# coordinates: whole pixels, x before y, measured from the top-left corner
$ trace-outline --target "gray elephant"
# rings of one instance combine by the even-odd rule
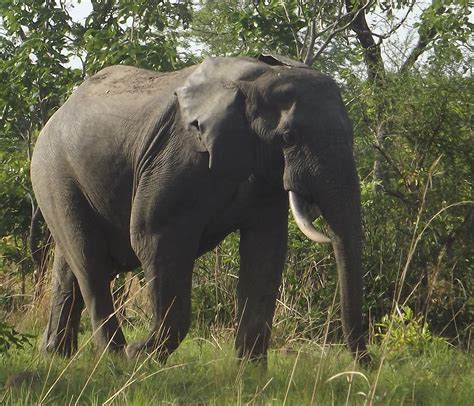
[[[362,322],[361,231],[359,183],[352,151],[352,127],[335,81],[298,62],[282,57],[266,55],[259,58],[208,58],[201,64],[171,73],[161,73],[124,66],[109,67],[86,80],[51,118],[40,135],[32,157],[31,174],[34,191],[44,217],[56,242],[51,311],[42,346],[44,350],[68,356],[76,351],[79,323],[84,303],[91,317],[96,347],[124,350],[130,358],[142,351],[156,352],[159,359],[165,360],[184,338],[190,326],[192,269],[195,259],[213,248],[231,232],[240,230],[240,269],[238,285],[238,325],[235,342],[238,356],[258,359],[266,356],[276,301],[287,251],[287,213],[290,205],[297,224],[308,237],[319,242],[333,242],[340,281],[343,328],[351,351],[359,356],[366,353]],[[154,320],[150,335],[144,340],[127,346],[115,314],[109,282],[119,273],[132,270],[141,264],[149,287]],[[312,222],[319,212],[327,222],[330,239],[314,229]]]

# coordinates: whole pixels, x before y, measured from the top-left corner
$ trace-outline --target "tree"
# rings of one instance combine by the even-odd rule
[[[2,201],[1,220],[2,249],[5,260],[21,264],[20,269],[23,276],[31,266],[27,259],[30,220],[36,208],[29,180],[29,163],[35,139],[39,132],[55,109],[62,103],[74,84],[80,78],[80,72],[71,69],[66,66],[71,48],[68,38],[71,32],[71,19],[63,7],[58,7],[54,1],[46,1],[30,0],[26,1],[2,0],[1,4],[2,16],[2,30],[0,34],[1,53],[0,64],[0,106],[1,118],[0,151],[2,187],[0,193]]]
[[[374,162],[374,185],[376,191],[389,186],[389,181],[387,153],[387,141],[390,136],[389,123],[386,119],[385,111],[384,92],[387,70],[382,55],[382,42],[387,39],[402,26],[404,22],[413,10],[416,2],[413,0],[393,2],[380,2],[380,9],[385,12],[387,24],[387,32],[377,33],[367,24],[365,5],[357,0],[345,0],[346,10],[355,15],[350,28],[355,32],[358,44],[361,46],[367,71],[367,78],[372,87],[375,112],[375,146],[379,152]],[[419,20],[415,25],[418,35],[418,40],[404,61],[400,63],[399,73],[403,74],[414,68],[418,59],[433,46],[437,50],[449,48],[453,54],[460,55],[459,47],[467,42],[470,30],[468,2],[462,1],[450,1],[444,2],[433,0],[431,4],[423,10]],[[399,21],[394,17],[394,11],[404,9],[408,9]]]
[[[303,61],[309,65],[321,62],[321,54],[334,56],[334,47],[340,45],[344,40],[342,33],[347,30],[354,18],[354,14],[345,12],[343,1],[323,2],[311,0],[299,0],[283,1],[277,0],[265,1],[232,0],[227,2],[209,1],[204,1],[202,7],[195,13],[192,26],[194,37],[203,44],[206,53],[217,55],[252,55],[258,53],[278,53]],[[339,60],[333,62],[334,66]]]
[[[179,55],[179,47],[185,47],[181,32],[186,29],[191,19],[191,0],[185,0],[177,2],[168,0],[147,0],[131,1],[127,0],[105,1],[91,0],[93,11],[86,19],[84,27],[76,23],[74,32],[77,55],[82,59],[84,72],[91,74],[106,66],[114,64],[127,64],[144,68],[166,71],[181,68],[186,62],[187,54]]]

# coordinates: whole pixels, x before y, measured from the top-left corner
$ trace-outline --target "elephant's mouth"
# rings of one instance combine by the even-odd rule
[[[318,206],[314,203],[309,203],[301,196],[295,192],[289,190],[289,198],[290,208],[296,223],[300,230],[310,239],[318,243],[329,243],[332,241],[325,235],[316,230],[312,223],[317,218],[320,216],[320,211]]]

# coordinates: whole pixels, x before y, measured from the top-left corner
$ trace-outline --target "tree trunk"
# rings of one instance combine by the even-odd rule
[[[382,56],[380,43],[376,43],[366,20],[365,10],[362,9],[363,3],[350,0],[345,0],[346,8],[349,13],[357,14],[352,23],[351,28],[356,33],[357,39],[363,50],[364,59],[367,70],[367,76],[368,80],[372,86],[372,91],[375,107],[375,121],[373,124],[376,129],[375,136],[375,142],[378,148],[385,152],[387,142],[388,130],[384,115],[385,110],[383,94],[386,78],[386,72]],[[380,191],[387,187],[389,181],[388,166],[382,154],[377,151],[374,163],[373,177],[374,183],[374,192]]]

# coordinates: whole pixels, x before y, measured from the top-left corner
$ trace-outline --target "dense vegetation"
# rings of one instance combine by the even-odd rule
[[[278,53],[299,59],[334,77],[339,82],[354,125],[356,156],[362,188],[364,227],[365,306],[370,344],[402,355],[411,350],[420,355],[430,345],[442,346],[445,356],[448,344],[466,352],[471,351],[473,308],[474,209],[473,194],[474,150],[471,115],[474,89],[471,73],[472,54],[467,41],[471,31],[467,0],[420,2],[411,0],[318,2],[313,0],[211,1],[121,0],[93,1],[85,19],[78,20],[78,2],[43,0],[0,0],[0,313],[0,358],[11,354],[11,366],[26,362],[19,348],[29,339],[17,330],[36,335],[45,324],[44,315],[48,292],[43,281],[48,278],[50,240],[45,230],[31,225],[37,207],[29,183],[29,160],[39,130],[78,84],[99,69],[112,64],[127,64],[151,69],[172,70],[198,62],[207,55],[256,55],[261,52]],[[276,317],[274,348],[292,348],[292,339],[311,340],[320,345],[341,341],[336,295],[337,276],[330,248],[312,245],[291,224],[288,263]],[[238,267],[238,237],[232,235],[214,251],[197,261],[193,294],[195,335],[211,339],[234,327],[234,290]],[[121,277],[114,284],[126,320],[139,326],[149,319],[145,294],[140,291],[139,274]],[[334,362],[322,376],[329,379],[345,361]],[[19,320],[18,310],[28,309],[35,317]],[[108,393],[92,395],[95,402],[105,401]],[[268,379],[252,389],[255,394],[262,392]],[[409,397],[403,383],[404,393],[394,399]],[[419,366],[405,366],[413,374]],[[330,399],[331,391],[323,392],[324,399]],[[40,364],[39,370],[47,370],[47,364]]]
[[[165,366],[143,358],[131,363],[117,356],[109,355],[94,358],[91,346],[87,346],[71,361],[58,358],[32,355],[32,351],[10,351],[7,368],[0,368],[0,381],[7,382],[8,389],[0,397],[3,405],[55,405],[76,404],[93,405],[208,404],[217,405],[242,404],[331,405],[411,404],[424,405],[469,405],[474,387],[474,365],[470,357],[441,345],[428,345],[414,356],[407,351],[400,351],[384,360],[383,366],[370,371],[358,371],[350,355],[338,347],[323,351],[316,343],[300,343],[296,346],[275,349],[270,352],[267,372],[254,365],[237,365],[233,356],[230,335],[222,335],[207,340],[187,338]],[[19,371],[26,371],[21,374],[11,374]]]

